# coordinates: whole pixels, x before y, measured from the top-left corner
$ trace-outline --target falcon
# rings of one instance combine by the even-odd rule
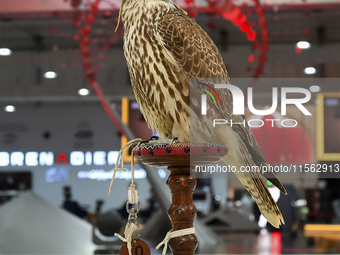
[[[194,143],[211,142],[222,144],[228,147],[229,153],[221,159],[228,165],[235,166],[237,170],[242,166],[253,166],[268,165],[248,125],[219,125],[213,129],[207,125],[209,118],[200,116],[200,106],[197,99],[204,92],[198,88],[198,82],[191,83],[191,79],[203,79],[207,81],[230,84],[228,73],[216,46],[207,33],[178,6],[170,0],[123,0],[121,6],[119,14],[123,21],[124,27],[124,54],[126,58],[130,77],[136,99],[148,125],[154,130],[158,131],[161,138],[172,139],[177,137],[180,142]],[[238,170],[236,175],[254,199],[261,212],[272,225],[278,228],[280,224],[284,222],[282,216],[259,172],[242,172]],[[210,104],[206,116],[212,116],[216,119],[228,119],[234,122],[243,122],[245,119],[243,115],[232,115],[232,95],[228,90],[216,89],[221,97],[224,106]],[[263,175],[286,195],[286,190],[272,172],[268,172]]]

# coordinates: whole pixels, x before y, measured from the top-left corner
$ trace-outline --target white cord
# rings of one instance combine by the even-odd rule
[[[115,176],[117,171],[124,171],[124,172],[128,169],[124,168],[124,164],[123,160],[125,156],[125,155],[131,146],[136,142],[138,142],[138,145],[132,150],[131,161],[131,172],[132,178],[131,176],[132,181],[130,186],[132,191],[135,193],[134,190],[135,190],[134,181],[134,159],[133,152],[139,145],[143,140],[144,139],[139,138],[135,138],[137,139],[134,139],[125,144],[120,150],[118,154],[117,160],[115,166],[113,170],[113,174],[111,182],[109,188],[109,195],[111,194],[111,190],[114,182]],[[121,158],[121,168],[119,168],[119,161]],[[137,196],[137,204],[138,202],[138,194]]]
[[[162,255],[165,255],[167,250],[169,240],[173,238],[179,237],[182,236],[191,234],[195,234],[195,228],[193,227],[191,228],[183,229],[175,231],[171,230],[169,231],[163,241],[156,246],[156,250],[158,250],[163,244],[164,246],[163,250]]]
[[[126,226],[124,233],[125,237],[125,238],[120,235],[117,233],[113,234],[116,236],[122,241],[127,243],[127,247],[128,249],[129,255],[132,255],[131,249],[132,251],[132,243],[131,245],[132,240],[132,236],[135,231],[136,231],[137,227],[134,223],[130,223],[130,221]]]

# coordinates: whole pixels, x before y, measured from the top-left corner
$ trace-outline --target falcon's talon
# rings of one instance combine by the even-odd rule
[[[177,138],[179,137],[175,137],[173,138],[171,143],[180,143],[179,139]]]
[[[150,140],[144,140],[140,142],[140,145],[144,144],[149,143]]]
[[[150,143],[148,142],[158,140],[161,138],[158,136],[151,136],[149,140],[144,140],[139,143],[141,144]]]
[[[172,143],[172,140],[170,139],[158,137],[158,139],[150,139],[148,143],[151,144],[160,144],[165,143],[167,144]]]
[[[149,140],[149,141],[154,140],[158,140],[161,138],[158,136],[151,136]]]

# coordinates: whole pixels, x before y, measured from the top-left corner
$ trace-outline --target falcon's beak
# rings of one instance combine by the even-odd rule
[[[119,12],[118,20],[117,25],[115,31],[116,32],[119,26],[120,22],[121,14],[123,7],[123,6],[125,2],[125,0],[122,0],[121,6]]]

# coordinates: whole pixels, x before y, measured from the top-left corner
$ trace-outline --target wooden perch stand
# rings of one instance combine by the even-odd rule
[[[172,203],[169,208],[168,213],[172,223],[172,227],[173,231],[190,228],[192,228],[194,220],[197,214],[196,208],[193,202],[193,192],[196,186],[196,179],[193,173],[196,166],[208,165],[219,161],[228,151],[224,145],[214,144],[208,144],[166,143],[158,143],[151,143],[143,144],[134,150],[134,156],[143,163],[151,166],[162,167],[166,167],[170,172],[170,176],[166,182],[172,193]],[[169,241],[171,249],[174,255],[193,255],[198,244],[197,237],[193,234],[186,235],[174,238]]]

